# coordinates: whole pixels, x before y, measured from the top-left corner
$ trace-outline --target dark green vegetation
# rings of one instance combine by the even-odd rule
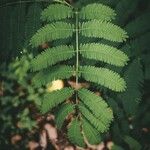
[[[9,70],[1,66],[3,81],[6,86],[3,90],[10,94],[4,94],[1,100],[2,113],[1,122],[6,122],[1,125],[1,144],[4,149],[8,142],[7,137],[2,135],[12,132],[11,134],[25,132],[24,130],[31,130],[35,125],[34,121],[28,111],[28,104],[31,98],[26,98],[27,95],[31,95],[32,103],[35,103],[36,109],[42,109],[43,114],[61,103],[67,98],[74,94],[69,103],[59,105],[60,110],[56,115],[56,123],[60,129],[63,124],[62,120],[70,113],[74,112],[74,116],[68,130],[68,135],[71,142],[80,146],[85,146],[81,131],[81,127],[89,143],[93,144],[105,141],[112,140],[115,144],[114,149],[129,149],[134,150],[143,149],[145,150],[149,148],[148,141],[150,137],[149,127],[150,123],[149,100],[149,86],[150,72],[149,65],[150,25],[149,27],[150,13],[149,9],[150,5],[149,1],[135,0],[123,0],[119,1],[115,0],[111,1],[105,0],[94,1],[88,0],[84,1],[80,0],[73,4],[81,10],[80,16],[75,17],[70,7],[66,6],[65,10],[62,8],[57,9],[60,5],[50,6],[55,9],[50,11],[52,16],[50,16],[47,8],[42,14],[41,20],[39,19],[43,8],[47,7],[50,4],[46,2],[26,3],[17,4],[10,6],[0,8],[2,21],[0,24],[2,30],[1,39],[1,56],[3,62],[9,63],[10,58],[18,56],[24,47],[31,53],[32,51],[35,56],[43,50],[44,45],[51,47],[45,50],[42,54],[35,58],[30,58],[28,67],[24,66],[27,63],[23,63],[21,74],[19,74],[20,79],[18,82],[18,74],[16,70],[15,79],[13,73],[15,69],[11,64]],[[37,98],[33,97],[35,91],[41,86],[55,79],[67,79],[73,75],[77,76],[76,82],[82,82],[86,80],[91,82],[89,90],[83,89],[76,91],[68,87],[45,95],[44,98],[40,95],[36,95],[43,103],[41,107],[37,107]],[[30,122],[24,128],[19,130],[13,126],[11,119],[15,122],[13,115],[17,111],[12,108],[18,108],[21,104],[25,112],[23,113],[17,109],[18,117],[20,121]],[[113,11],[106,8],[96,9],[98,5],[85,7],[81,9],[82,7],[92,2],[98,2],[109,6],[114,9],[117,15]],[[20,101],[20,91],[15,92],[15,87],[18,87],[18,83],[25,91],[25,96],[21,96],[24,102]],[[35,71],[38,71],[52,65],[49,70],[45,69],[32,77],[32,74],[27,73],[29,68]],[[126,31],[129,37],[126,42],[122,42],[128,37],[125,32],[112,24],[118,25]],[[47,22],[51,23],[37,32],[38,29]],[[100,92],[102,98],[89,91]],[[60,30],[58,33],[48,34],[55,29]],[[33,80],[35,87],[30,84],[29,80]],[[83,29],[81,32],[78,30],[71,31],[76,28]],[[70,38],[76,31],[80,33]],[[101,120],[104,124],[98,123],[97,118]],[[95,12],[101,9],[101,15]],[[105,30],[105,34],[101,33],[100,29]],[[4,103],[6,98],[10,105]],[[58,61],[63,61],[63,65],[58,63]],[[17,105],[12,99],[17,99]],[[111,124],[112,116],[112,110],[114,118]],[[57,22],[50,25],[55,19]],[[77,95],[82,101],[76,99]],[[31,45],[28,44],[31,38]],[[49,98],[55,101],[48,101]],[[100,19],[104,22],[96,21]],[[80,24],[80,20],[85,23]],[[84,30],[84,28],[89,28],[89,30]],[[80,54],[77,59],[77,53]],[[59,11],[64,12],[59,14]],[[91,52],[94,48],[94,53]],[[107,133],[102,133],[107,130]],[[112,23],[106,23],[111,21]],[[66,29],[65,31],[60,29]],[[55,109],[52,111],[55,113]]]

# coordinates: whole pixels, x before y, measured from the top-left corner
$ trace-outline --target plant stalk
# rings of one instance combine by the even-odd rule
[[[77,10],[75,11],[76,21],[75,29],[76,35],[76,47],[75,45],[76,51],[76,88],[78,86],[78,82],[79,70],[79,24],[78,15],[78,11]],[[78,100],[77,99],[77,92],[76,95],[76,104]]]

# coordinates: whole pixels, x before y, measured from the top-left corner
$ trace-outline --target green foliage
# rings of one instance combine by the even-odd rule
[[[82,56],[86,58],[91,59],[102,61],[112,65],[121,66],[123,66],[127,64],[128,59],[127,55],[126,55],[121,51],[114,47],[102,44],[90,43],[92,44],[85,44],[80,46],[80,52]]]
[[[122,29],[116,25],[115,25],[110,22],[96,20],[92,20],[92,21],[85,22],[83,23],[81,29],[82,27],[82,31],[81,33],[83,36],[90,37],[100,38],[108,40],[115,42],[121,42],[126,41],[126,38],[128,38],[127,33]]]
[[[61,106],[60,107],[56,117],[56,124],[59,130],[60,129],[61,129],[62,126],[64,121],[68,115],[74,112],[74,105],[66,103],[67,104],[64,104]]]
[[[77,0],[77,5],[73,2],[73,6],[78,6],[80,12],[78,13],[79,25],[79,59],[80,69],[84,65],[92,65],[96,67],[104,67],[117,72],[123,76],[127,82],[127,89],[124,93],[118,94],[119,98],[116,97],[116,94],[96,84],[91,83],[89,89],[93,91],[100,91],[100,95],[105,99],[113,111],[114,117],[114,124],[112,124],[111,129],[113,128],[105,138],[106,143],[110,137],[115,144],[111,149],[133,149],[134,142],[130,142],[130,144],[123,139],[124,134],[133,137],[138,142],[139,140],[143,150],[149,149],[149,132],[144,131],[150,125],[149,116],[149,87],[150,71],[149,66],[150,62],[149,55],[150,36],[149,31],[149,10],[150,2],[147,0],[94,0]],[[10,143],[10,137],[7,135],[23,132],[25,133],[24,139],[27,140],[29,136],[24,132],[27,129],[33,128],[34,120],[29,117],[33,114],[24,109],[28,104],[28,106],[33,102],[40,106],[42,98],[39,99],[39,94],[41,89],[40,87],[54,80],[61,79],[65,80],[65,85],[68,85],[66,80],[74,78],[76,75],[75,56],[68,60],[57,62],[56,65],[40,70],[36,74],[33,79],[28,73],[27,77],[26,70],[28,72],[29,62],[23,61],[28,58],[24,57],[21,62],[18,60],[7,69],[1,80],[7,80],[0,85],[0,86],[4,85],[5,94],[0,101],[1,105],[1,126],[0,147],[4,149],[15,149],[13,145],[13,147],[7,147]],[[1,20],[0,25],[1,31],[1,42],[0,47],[1,63],[4,60],[9,60],[20,53],[20,47],[27,46],[29,39],[41,25],[40,18],[41,9],[46,6],[50,1],[45,0],[46,3],[38,1],[29,3],[25,1],[21,1],[11,6],[0,7],[0,14]],[[93,19],[108,22],[112,21],[114,23],[123,27],[127,31],[129,38],[125,44],[106,41],[101,36],[102,40],[94,36],[88,38],[82,36],[82,24]],[[74,25],[76,9],[64,5],[56,4],[52,4],[43,11],[41,18],[44,22],[51,22],[52,24],[56,21],[66,21],[72,25]],[[80,130],[89,142],[90,143],[94,144],[98,142],[95,137],[98,139],[102,138],[100,133],[92,135],[96,132],[95,126],[81,115],[77,104],[75,104],[75,110],[71,115],[74,119],[77,114],[82,117],[79,121],[81,125]],[[73,36],[62,40],[57,40],[49,39],[50,45],[49,47],[63,45],[73,46],[75,50],[76,45],[74,42],[76,27],[74,26],[73,29]],[[117,53],[121,50],[130,56],[130,61],[128,66],[122,70],[122,66],[126,65],[127,59],[123,58],[124,59],[117,59],[117,55],[103,55],[106,51],[110,54],[110,50],[112,46],[118,50]],[[92,53],[97,47],[90,49],[87,47],[87,51],[82,51],[82,46],[90,46],[93,43],[98,45],[111,46],[105,50],[103,49],[104,53],[102,55],[102,49]],[[70,103],[75,103],[75,94],[67,102],[66,110],[69,109]],[[22,86],[27,96],[22,96],[22,89],[21,92],[16,87],[16,83]],[[21,129],[16,128],[16,116],[21,125]],[[35,91],[32,86],[30,80],[36,85],[39,89]],[[141,85],[136,83],[143,82],[146,78],[146,83],[141,90]],[[92,113],[91,109],[85,104],[82,106]],[[78,73],[79,81],[83,82],[83,79],[80,73]],[[64,105],[64,103],[58,107],[57,111],[65,105],[66,105],[66,100]],[[22,141],[22,148],[25,149],[26,142]],[[6,141],[6,147],[2,145],[3,141]],[[6,1],[3,0],[0,3],[5,5]],[[112,9],[101,4],[109,5]],[[41,44],[34,47],[40,46],[39,51],[41,50]],[[143,100],[143,88],[145,89]],[[46,18],[42,18],[44,13]],[[78,97],[78,102],[82,101]],[[62,124],[65,119],[61,119]],[[67,4],[64,0],[60,1]],[[88,125],[84,124],[83,119]],[[88,4],[94,2],[97,4]],[[117,15],[115,20],[115,11]],[[74,92],[78,94],[78,90]],[[19,112],[20,115],[15,115]],[[59,65],[62,63],[66,65]],[[0,72],[3,74],[4,70]],[[25,80],[30,78],[27,82]],[[90,100],[93,102],[94,98]],[[101,102],[104,100],[97,100]],[[16,150],[21,148],[17,147]],[[11,68],[15,68],[12,71]],[[135,146],[137,150],[139,148]],[[144,76],[142,75],[144,71]]]
[[[81,9],[81,11],[79,15],[80,18],[83,19],[91,20],[92,19],[97,19],[103,21],[110,21],[115,18],[115,11],[107,6],[100,4],[97,5],[96,3],[92,4],[87,5]],[[100,14],[102,15],[99,15]]]
[[[144,78],[142,70],[141,64],[139,60],[134,60],[129,66],[129,68],[125,71],[124,76],[125,79],[127,83],[127,90],[125,92],[118,95],[123,104],[124,109],[127,114],[131,116],[136,114],[137,109],[138,105],[140,102],[142,97],[141,93],[139,89],[143,82]],[[130,102],[130,106],[129,104]]]
[[[135,1],[127,0],[120,0],[117,4],[115,8],[117,15],[115,21],[116,23],[122,26],[126,24],[128,20],[132,15],[134,12],[135,14],[136,9],[140,3],[139,4],[140,0],[133,0]]]
[[[0,70],[1,74],[0,75],[1,80],[0,83],[0,110],[1,108],[0,119],[1,124],[0,127],[0,147],[5,149],[10,149],[10,145],[12,149],[16,149],[14,144],[12,146],[11,139],[15,134],[22,136],[22,142],[21,140],[22,145],[30,139],[26,138],[30,132],[38,128],[37,126],[38,126],[34,116],[35,115],[33,110],[38,110],[41,105],[41,101],[43,98],[44,93],[44,89],[43,88],[35,89],[31,83],[29,82],[32,80],[32,76],[29,72],[30,62],[33,58],[32,54],[27,54],[25,50],[21,58],[18,58],[10,63],[7,68],[6,66],[1,65]]]
[[[73,47],[69,46],[71,47],[67,46],[58,46],[58,47],[47,49],[47,50],[43,52],[35,58],[32,60],[31,67],[33,71],[37,71],[48,67],[49,66],[51,66],[61,61],[62,61],[72,58],[74,56],[74,52]]]
[[[125,150],[123,148],[117,145],[113,145],[111,150]]]
[[[126,41],[127,34],[124,30],[110,22],[115,16],[114,10],[104,5],[95,3],[96,4],[91,4],[84,7],[79,12],[77,8],[72,9],[71,7],[60,4],[55,4],[51,5],[42,12],[42,20],[46,21],[50,23],[38,30],[36,34],[31,39],[30,43],[32,47],[36,47],[48,42],[71,38],[73,42],[50,48],[48,48],[43,52],[34,58],[31,63],[31,69],[34,71],[40,71],[34,76],[33,82],[35,85],[40,86],[57,79],[67,79],[71,77],[76,77],[76,86],[79,82],[79,78],[90,82],[96,83],[114,91],[119,92],[125,91],[126,87],[126,84],[123,78],[117,73],[109,69],[100,67],[83,65],[79,63],[81,57],[107,63],[116,66],[122,67],[126,65],[128,60],[129,60],[126,54],[118,49],[107,44],[100,44],[88,42],[83,45],[80,41],[80,37],[100,38],[115,42],[121,42]],[[58,105],[62,103],[62,107],[57,114],[58,116],[56,122],[59,128],[61,128],[65,119],[68,114],[73,113],[73,118],[75,118],[81,113],[80,120],[74,119],[68,128],[68,134],[70,141],[79,146],[84,147],[82,134],[83,126],[88,126],[85,130],[85,135],[92,144],[99,142],[96,139],[100,133],[106,132],[109,128],[110,124],[113,119],[113,113],[102,98],[85,89],[75,89],[67,87],[62,89],[54,91],[46,95],[42,103],[41,111],[44,113],[50,111]],[[79,121],[83,118],[87,118],[88,122],[84,121]],[[70,102],[75,104],[75,111],[73,111],[73,106]],[[68,104],[64,104],[69,97],[70,99]],[[75,20],[74,22],[69,20],[70,17]],[[70,66],[65,65],[70,61]],[[90,140],[90,135],[95,139]],[[88,130],[92,130],[92,133],[88,133]],[[61,66],[60,63],[66,64]],[[51,22],[56,20],[58,22]]]
[[[89,111],[91,110],[89,110],[84,106],[86,105],[84,105],[80,102],[82,104],[79,104],[79,109],[82,115],[98,130],[98,132],[101,132],[102,133],[108,130],[108,128],[109,124],[105,124],[105,122],[100,122],[102,121],[98,119],[100,118],[94,117],[96,116]]]
[[[131,150],[141,150],[142,147],[141,146],[135,139],[129,136],[125,136],[125,141],[129,146]]]
[[[41,17],[42,21],[48,21],[59,20],[73,17],[73,13],[71,8],[65,5],[55,4],[53,4],[49,6],[42,12]]]
[[[108,69],[104,68],[100,68],[92,66],[83,66],[80,70],[82,76],[85,80],[93,82],[101,85],[110,89],[114,91],[120,92],[121,91],[125,91],[126,85],[125,81],[121,78],[119,74],[112,71]]]
[[[73,93],[74,92],[73,89],[69,88],[63,88],[65,89],[58,90],[51,93],[46,94],[42,103],[42,107],[41,109],[42,113],[46,113],[47,112],[58,105],[59,104],[61,103],[70,97]]]
[[[48,69],[43,70],[38,73],[34,76],[33,80],[32,80],[34,85],[37,87],[41,87],[42,85],[46,85],[48,83],[54,81],[52,80],[63,79],[67,79],[71,77],[74,73],[75,72],[73,67],[72,66],[62,65],[57,66],[57,65]]]
[[[37,124],[35,120],[33,120],[29,117],[30,113],[29,109],[27,108],[25,108],[22,113],[17,115],[17,119],[18,117],[20,121],[18,122],[20,123],[18,123],[21,129],[28,129],[30,132],[33,128],[37,127]]]
[[[88,107],[97,118],[102,119],[104,120],[101,122],[106,122],[104,121],[108,122],[105,124],[107,124],[112,120],[113,116],[111,111],[110,108],[109,109],[105,101],[100,97],[96,95],[90,91],[86,89],[80,89],[79,92],[79,97],[84,104]],[[99,109],[100,108],[102,109]]]
[[[121,120],[124,115],[123,112],[123,110],[121,109],[116,101],[117,100],[111,99],[113,98],[108,98],[108,101],[107,102],[109,106],[110,106],[113,111],[114,117],[115,118],[119,120]]]
[[[81,89],[80,91],[79,89],[79,97],[81,100],[88,108],[92,113],[95,118],[99,119],[101,123],[103,123],[104,126],[108,126],[112,120],[113,119],[113,115],[112,112],[105,102],[101,97],[97,96],[93,93],[92,92],[85,89]],[[103,132],[103,130],[101,131],[100,129],[100,132]],[[100,108],[102,109],[99,109]]]
[[[20,58],[22,59],[17,58],[13,63],[10,63],[9,68],[11,70],[15,69],[14,70],[14,76],[13,74],[7,75],[11,78],[13,78],[18,80],[18,82],[24,84],[24,78],[26,78],[27,74],[28,70],[29,72],[30,66],[30,62],[33,58],[33,55],[31,54],[27,55],[26,52],[25,48],[23,51],[24,55]]]
[[[150,37],[150,32],[149,32],[147,33],[146,33],[143,35],[133,40],[132,40],[127,44],[122,47],[124,49],[130,48],[132,51],[128,52],[127,50],[127,52],[130,56],[135,58],[135,57],[137,58],[142,58],[143,63],[144,62],[146,61],[144,60],[148,60],[143,58],[142,57],[142,56],[146,51],[146,54],[149,50],[150,40],[149,41]],[[148,69],[147,67],[146,71]]]
[[[72,36],[73,32],[73,30],[74,26],[68,23],[62,22],[54,22],[56,23],[48,24],[40,29],[38,31],[32,38],[30,42],[32,46],[32,47],[36,47],[52,40],[54,40],[62,38],[68,38]]]
[[[99,132],[94,128],[93,127],[87,120],[83,118],[82,121],[83,131],[84,135],[89,143],[92,144],[99,144],[101,140],[100,137]]]
[[[80,146],[81,147],[85,147],[84,138],[83,140],[83,135],[81,134],[80,121],[79,122],[77,118],[72,121],[68,130],[68,136],[71,142],[75,144],[76,145]]]
[[[129,34],[130,38],[134,38],[139,36],[139,35],[144,33],[150,30],[149,23],[150,23],[149,19],[150,17],[150,13],[145,13],[144,15],[140,16],[131,22],[127,24],[127,26],[125,28],[126,30]]]

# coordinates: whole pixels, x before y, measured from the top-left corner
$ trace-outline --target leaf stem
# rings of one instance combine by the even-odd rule
[[[76,88],[78,85],[78,79],[79,65],[79,24],[78,15],[78,11],[77,10],[75,11],[76,21],[75,29],[76,35],[76,47],[75,45],[76,51]],[[77,99],[77,93],[76,96],[76,104],[78,100]]]

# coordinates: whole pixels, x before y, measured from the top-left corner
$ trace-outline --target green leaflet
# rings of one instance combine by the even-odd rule
[[[49,111],[53,108],[59,104],[63,102],[70,97],[71,97],[74,92],[75,91],[71,88],[63,88],[63,89],[55,91],[54,91],[51,93],[46,94],[42,103],[42,107],[41,109],[42,113],[45,113]]]
[[[110,21],[115,18],[115,14],[116,15],[113,9],[109,8],[109,7],[102,4],[95,3],[87,5],[81,9],[79,16],[81,19],[85,19],[89,20],[92,19],[96,19],[104,21]]]
[[[41,71],[36,74],[33,79],[33,84],[37,87],[41,87],[39,86],[45,85],[50,82],[54,80],[61,79],[67,79],[71,77],[74,73],[74,68],[72,66],[62,65],[58,65],[53,67],[52,67]]]
[[[36,47],[50,41],[60,39],[67,38],[71,37],[73,33],[74,25],[68,24],[70,23],[60,22],[56,22],[54,23],[48,24],[37,31],[37,33],[31,38],[30,43],[32,47]]]
[[[103,99],[92,92],[86,89],[80,89],[78,92],[79,97],[82,102],[89,108],[89,111],[90,109],[92,113],[105,124],[110,124],[110,123],[113,119],[113,117],[112,110],[111,110]]]
[[[84,139],[83,138],[83,134],[82,136],[81,132],[80,121],[79,123],[78,119],[74,119],[71,123],[68,129],[68,136],[70,140],[72,143],[81,147],[85,147]]]
[[[125,111],[127,115],[132,116],[136,114],[137,108],[140,101],[142,97],[142,94],[140,90],[139,89],[139,88],[142,84],[144,81],[144,77],[141,65],[140,60],[134,60],[128,67],[124,74],[125,81],[127,82],[127,90],[125,92],[118,94],[119,99],[121,100]]]
[[[141,150],[142,148],[142,146],[133,138],[129,136],[125,136],[124,139],[125,141],[129,146],[131,150]]]
[[[90,43],[92,44],[84,44],[80,46],[80,52],[83,57],[91,59],[98,60],[105,62],[112,65],[118,66],[122,66],[126,65],[128,60],[129,60],[127,55],[125,53],[114,47],[102,44]]]
[[[47,50],[43,52],[34,58],[31,62],[31,68],[33,71],[37,71],[48,67],[49,66],[56,64],[58,62],[66,60],[72,58],[74,55],[75,54],[72,46],[69,46],[64,45],[56,47],[45,49]]]
[[[68,115],[74,112],[74,105],[72,104],[65,103],[67,104],[64,104],[60,107],[56,117],[56,124],[59,130],[60,129],[61,129],[62,126],[64,121]]]
[[[101,120],[100,120],[93,115],[81,102],[79,105],[80,106],[78,106],[81,113],[96,129],[101,133],[102,133],[108,130],[109,124],[104,124],[106,123],[101,122]]]
[[[42,21],[48,21],[59,20],[73,17],[73,13],[72,8],[69,7],[65,5],[59,4],[53,4],[49,6],[45,9],[43,11],[41,15],[41,16]]]
[[[84,67],[80,67],[81,76],[86,80],[92,82],[99,84],[112,90],[118,92],[125,91],[126,87],[126,84],[123,78],[121,78],[119,74],[112,71],[108,69],[104,68],[99,68],[92,66],[82,66]]]
[[[98,131],[94,128],[93,127],[84,117],[81,122],[82,122],[83,131],[84,135],[90,144],[94,145],[95,143],[95,145],[100,143],[101,141],[100,135]]]
[[[82,35],[88,37],[102,38],[108,40],[115,42],[121,42],[126,41],[126,40],[128,37],[126,32],[122,29],[116,25],[113,24],[109,22],[101,21],[97,20],[94,20],[90,21],[82,23],[81,32]]]

